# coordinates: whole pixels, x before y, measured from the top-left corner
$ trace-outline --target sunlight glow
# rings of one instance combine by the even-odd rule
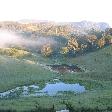
[[[86,20],[99,22],[99,21],[103,22],[101,21],[108,22],[112,27],[112,21],[111,6],[112,0],[0,0],[0,19],[1,21],[8,20],[18,20],[25,19],[42,20],[50,20],[59,22],[72,21],[79,21]]]

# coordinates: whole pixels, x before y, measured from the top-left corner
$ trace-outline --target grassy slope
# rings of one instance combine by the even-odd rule
[[[107,46],[109,47],[106,47],[95,52],[90,53],[84,56],[82,56],[68,60],[71,62],[69,63],[75,63],[76,65],[76,63],[80,65],[84,65],[86,68],[92,71],[103,72],[109,72],[107,73],[112,72],[112,68],[111,70],[112,64],[112,58],[111,60],[112,56],[112,46]]]
[[[69,94],[65,93],[63,96],[57,97],[59,96],[53,97],[35,97],[18,99],[6,100],[1,100],[0,103],[0,109],[10,109],[25,110],[34,109],[39,106],[38,105],[42,107],[48,108],[52,106],[54,104],[56,109],[59,110],[64,108],[66,107],[65,103],[71,105],[71,109],[76,109],[80,111],[81,108],[85,109],[89,108],[94,110],[93,111],[95,112],[96,107],[106,112],[111,112],[112,108],[111,109],[112,103],[112,55],[112,46],[109,46],[98,51],[82,56],[70,59],[68,59],[68,62],[74,64],[78,64],[82,66],[87,68],[87,72],[85,73],[64,74],[60,76],[60,80],[62,80],[66,82],[73,83],[79,82],[84,85],[86,89],[90,89],[92,91],[88,91],[82,94],[75,95],[71,93]],[[6,78],[5,76],[0,83],[4,84],[4,86],[0,84],[1,91],[2,90],[7,89],[9,84],[15,86],[19,84],[23,84],[27,82],[31,83],[30,79],[34,81],[38,81],[39,76],[40,78],[39,82],[40,81],[42,80],[53,79],[49,76],[53,73],[49,73],[49,71],[42,71],[42,68],[36,69],[39,67],[32,65],[22,64],[22,67],[18,62],[13,60],[12,63],[5,64],[7,63],[5,63],[0,65],[0,69],[5,73],[9,74],[9,76],[6,74]],[[18,75],[13,73],[11,69],[13,69],[16,68],[15,71],[18,71]],[[44,77],[40,77],[40,75],[35,75],[36,73],[38,74],[40,70]],[[12,72],[11,74],[8,72],[4,72],[4,67],[6,71],[8,71]],[[4,83],[6,80],[8,83],[6,87]],[[24,67],[26,69],[23,69],[23,66],[28,66],[26,68]],[[3,63],[3,58],[0,62],[1,63]],[[2,75],[1,74],[0,78],[0,80]],[[16,81],[12,81],[15,80],[16,78]],[[47,74],[47,75],[44,74],[48,73]],[[7,79],[8,76],[9,79]],[[30,68],[31,70],[28,69]]]
[[[55,74],[54,74],[51,72],[47,70],[36,64],[33,64],[27,63],[24,61],[22,61],[8,57],[4,56],[6,57],[0,56],[0,91],[4,91],[15,87],[17,86],[30,84],[39,83],[44,83],[48,81],[49,80],[53,79],[54,76],[55,78]]]

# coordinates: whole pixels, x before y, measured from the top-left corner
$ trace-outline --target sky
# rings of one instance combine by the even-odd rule
[[[7,21],[14,20],[12,21],[21,20],[28,19],[28,20],[32,19],[33,20],[46,20],[60,22],[65,22],[72,21],[72,22],[85,20],[89,21],[100,22],[105,22],[109,23],[110,26],[112,26],[112,0],[0,0],[0,21]]]

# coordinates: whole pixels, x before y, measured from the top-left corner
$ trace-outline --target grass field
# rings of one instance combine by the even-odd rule
[[[24,111],[43,112],[51,111],[52,112],[55,110],[59,110],[67,108],[68,109],[72,112],[112,112],[112,46],[109,46],[95,52],[89,53],[83,56],[80,56],[72,58],[64,58],[65,62],[69,62],[69,64],[76,64],[87,70],[84,72],[76,73],[72,73],[58,74],[48,70],[44,68],[37,64],[26,63],[23,59],[15,59],[10,57],[4,56],[0,56],[0,91],[2,92],[6,90],[14,88],[18,86],[27,85],[31,84],[38,83],[42,86],[47,82],[52,82],[53,79],[57,77],[62,81],[66,83],[79,83],[85,87],[87,91],[83,93],[79,94],[74,94],[70,92],[66,92],[61,96],[51,96],[53,97],[47,96],[32,97],[24,98],[3,99],[0,99],[0,109],[1,111],[10,110]],[[46,58],[44,62],[48,63],[52,63],[50,59]],[[56,60],[61,63],[61,59]],[[40,61],[42,61],[42,56],[41,59],[36,59]]]
[[[16,86],[20,86],[25,85],[37,83],[43,83],[48,82],[48,81],[53,79],[54,77],[55,79],[56,74],[55,74],[44,68],[43,68],[37,64],[28,63],[28,62],[21,60],[23,61],[21,61],[17,59],[13,59],[9,57],[6,57],[0,56],[0,61],[1,59],[0,64],[0,91],[5,91],[9,89],[15,88]]]

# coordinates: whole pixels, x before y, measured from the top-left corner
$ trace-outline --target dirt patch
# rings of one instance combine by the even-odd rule
[[[79,67],[76,65],[71,65],[63,64],[61,65],[48,65],[46,66],[50,66],[52,70],[56,71],[60,73],[64,73],[75,72],[84,72],[84,70],[83,70]]]

